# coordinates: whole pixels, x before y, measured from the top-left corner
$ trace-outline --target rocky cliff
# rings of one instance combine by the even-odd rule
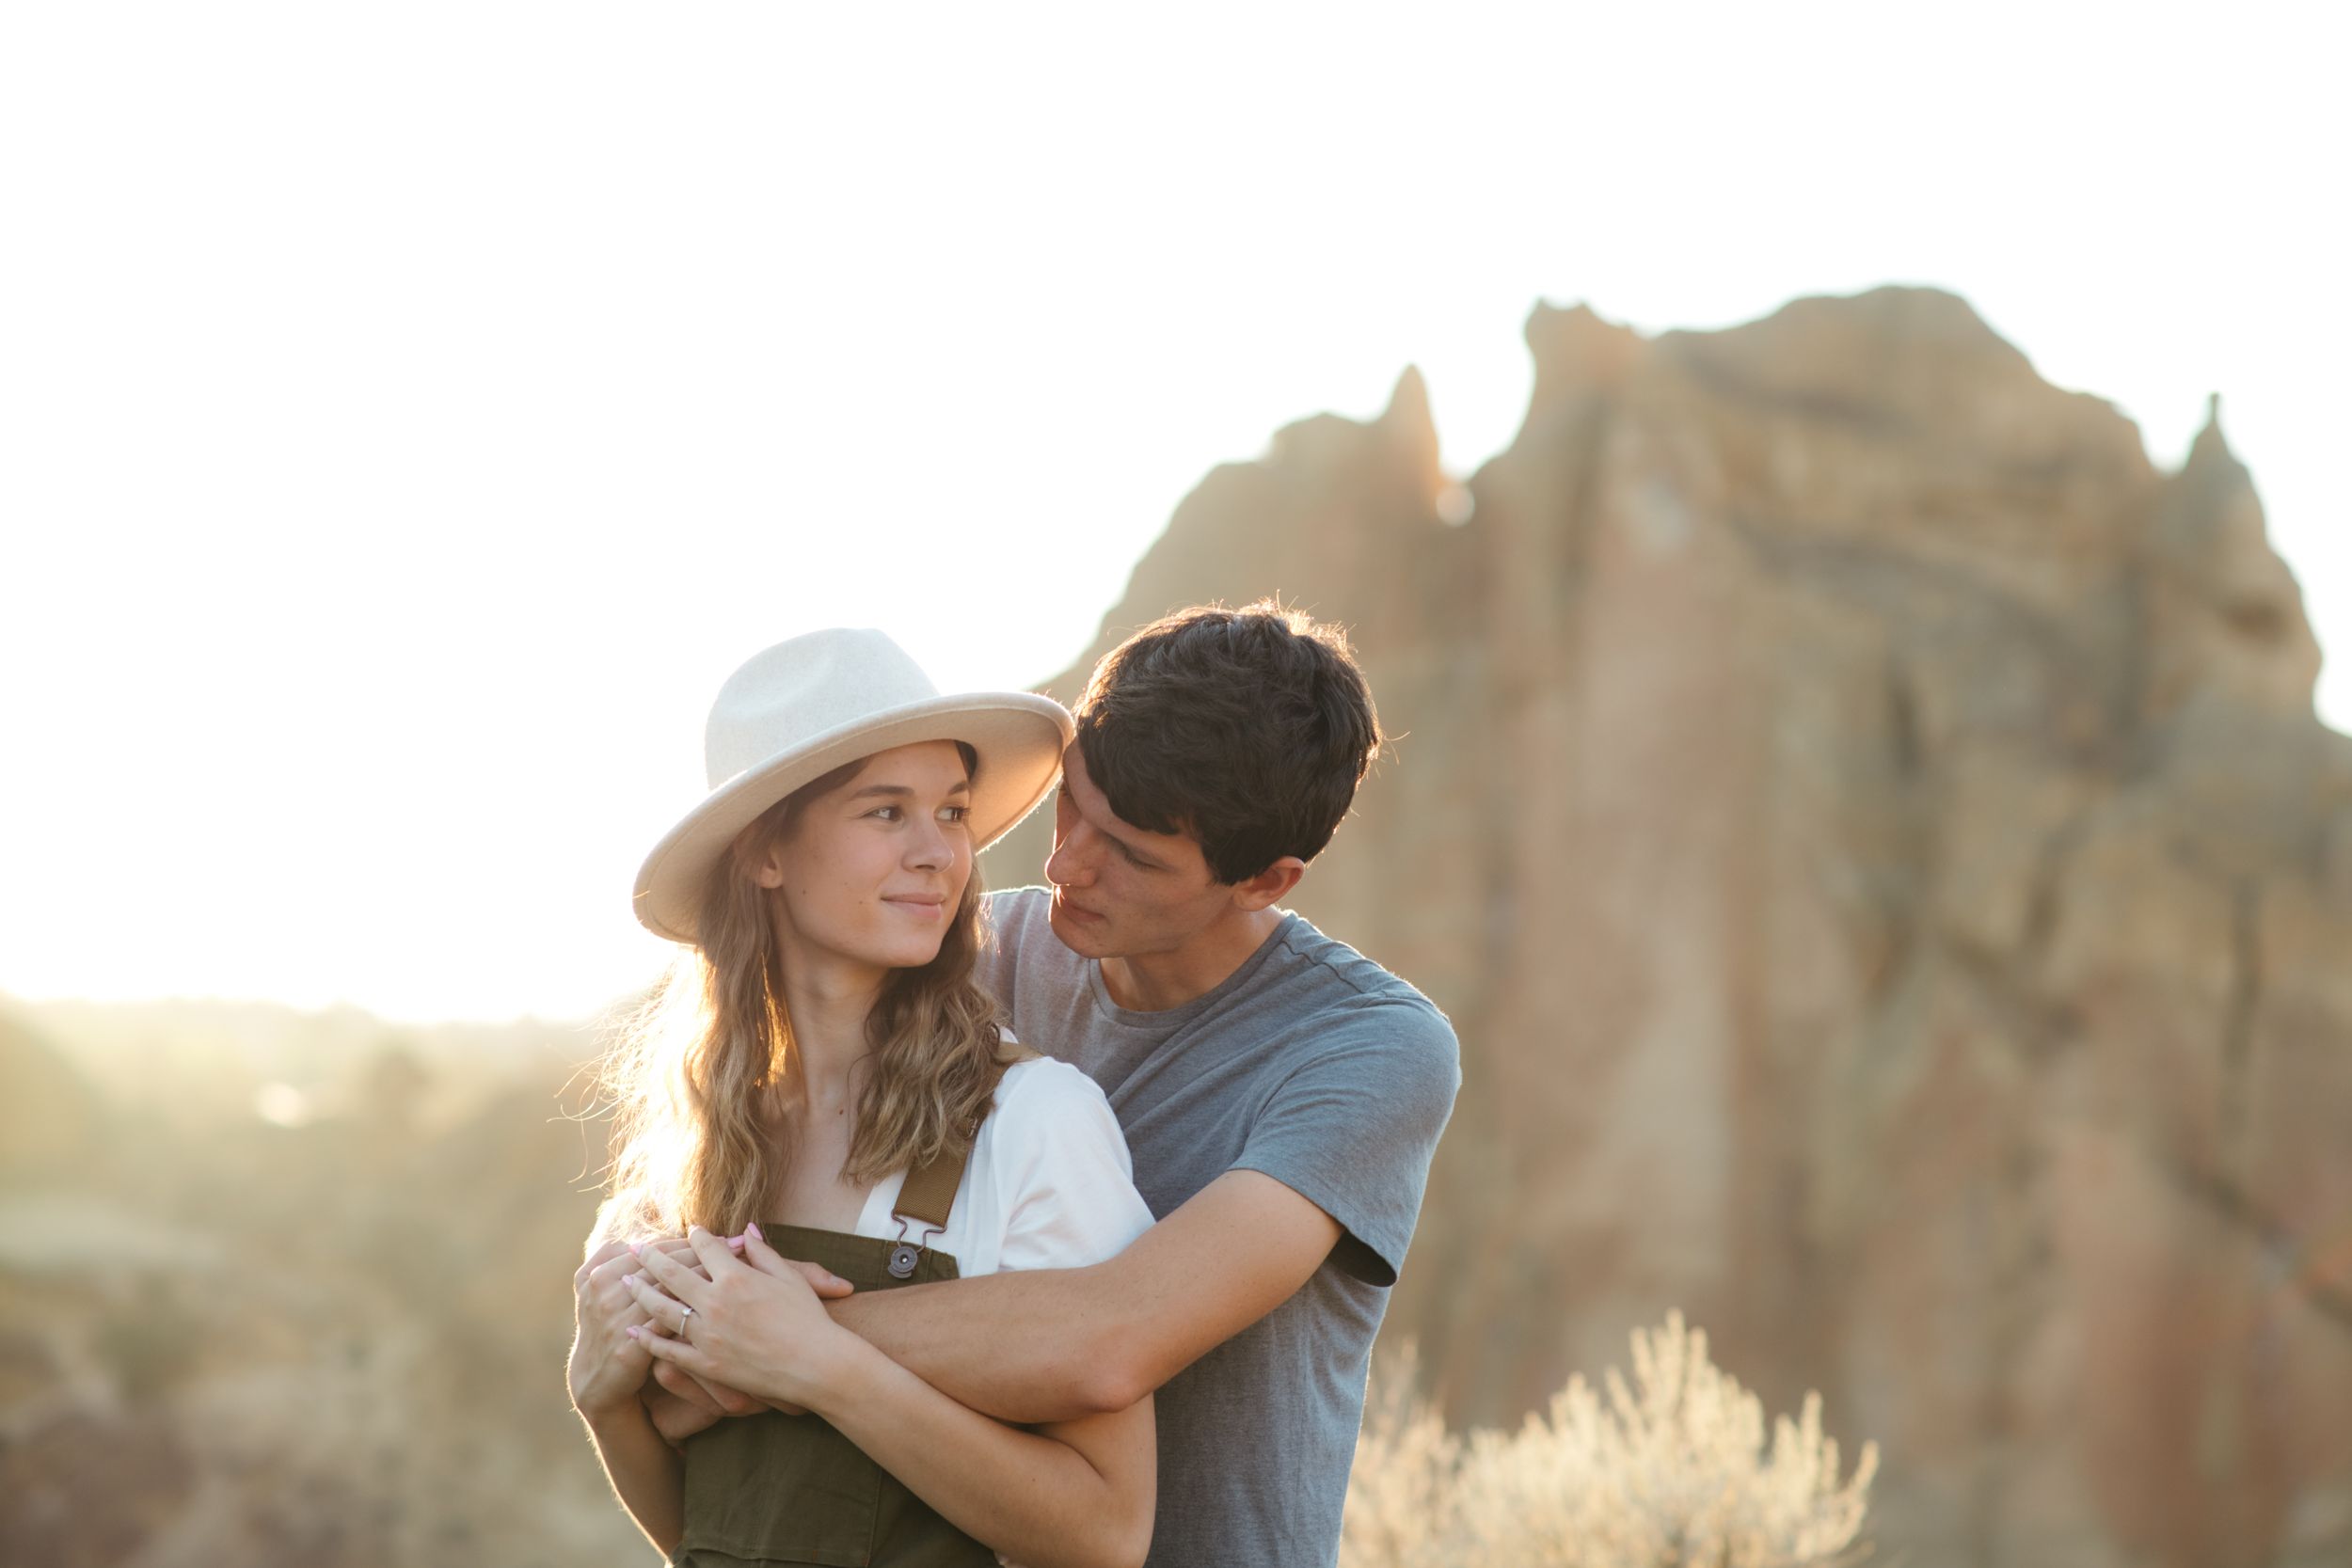
[[[2206,1564],[2340,1561],[2352,1554],[2352,745],[2312,717],[2318,650],[2246,472],[2213,422],[2177,474],[2153,468],[2132,424],[2099,399],[2055,389],[1954,296],[1892,289],[1805,301],[1733,331],[1641,336],[1582,309],[1538,309],[1527,328],[1536,384],[1517,440],[1458,490],[1441,473],[1422,384],[1409,372],[1377,420],[1315,418],[1281,432],[1262,460],[1214,471],[1182,505],[1060,695],[1127,629],[1184,603],[1271,594],[1350,626],[1396,744],[1295,902],[1311,918],[1420,983],[1456,1022],[1468,1079],[1392,1313],[1457,1419],[1506,1422],[1674,1306],[1714,1332],[1720,1360],[1781,1408],[1821,1387],[1834,1431],[1883,1443],[1876,1532],[1914,1563]],[[1035,879],[1042,822],[991,854],[993,881]]]

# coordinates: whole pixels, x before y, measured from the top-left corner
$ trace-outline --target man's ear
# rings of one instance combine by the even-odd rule
[[[1307,863],[1297,857],[1284,856],[1258,874],[1232,885],[1234,906],[1248,912],[1254,912],[1271,906],[1288,895],[1303,878]]]

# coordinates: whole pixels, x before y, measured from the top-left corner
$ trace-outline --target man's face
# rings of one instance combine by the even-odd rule
[[[1178,950],[1232,907],[1232,887],[1215,881],[1197,839],[1185,832],[1159,834],[1120,819],[1089,776],[1080,748],[1073,742],[1064,752],[1062,780],[1056,803],[1055,847],[1044,872],[1054,890],[1049,920],[1056,934],[1076,953],[1090,958],[1140,957]]]

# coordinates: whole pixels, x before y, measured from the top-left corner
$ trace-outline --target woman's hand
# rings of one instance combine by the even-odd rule
[[[699,1380],[677,1366],[657,1359],[640,1395],[659,1433],[675,1447],[724,1418],[774,1410],[792,1417],[806,1414],[803,1408],[786,1402],[762,1401],[716,1381]],[[815,1263],[787,1259],[821,1299],[836,1299],[853,1293],[850,1283]],[[675,1237],[639,1243],[636,1251],[655,1250],[707,1277],[700,1259],[686,1237]],[[727,1245],[739,1256],[746,1237],[726,1237]],[[677,1307],[672,1304],[663,1317],[674,1316]]]
[[[723,1385],[769,1402],[809,1406],[821,1403],[830,1374],[845,1354],[854,1354],[863,1342],[833,1323],[812,1284],[812,1275],[822,1275],[834,1293],[848,1293],[847,1284],[808,1265],[786,1259],[767,1246],[755,1225],[746,1234],[739,1259],[726,1241],[696,1227],[687,1237],[700,1268],[654,1247],[642,1248],[636,1259],[642,1270],[624,1278],[643,1320],[624,1330],[648,1354],[706,1383]]]
[[[723,1419],[762,1412],[770,1405],[723,1385],[702,1383],[677,1369],[656,1360],[651,1366],[652,1376],[642,1386],[640,1397],[659,1433],[675,1448]],[[650,1246],[700,1271],[700,1261],[684,1237],[674,1237],[638,1244],[638,1252]],[[812,1265],[802,1265],[821,1297],[850,1293],[849,1284]],[[744,1238],[730,1237],[727,1244],[739,1252]],[[787,1408],[785,1414],[803,1414],[796,1408]]]
[[[636,1331],[648,1321],[647,1312],[623,1280],[642,1266],[628,1243],[614,1241],[597,1248],[575,1274],[576,1337],[567,1367],[567,1385],[574,1408],[592,1422],[613,1412],[626,1402],[635,1402],[654,1359]]]

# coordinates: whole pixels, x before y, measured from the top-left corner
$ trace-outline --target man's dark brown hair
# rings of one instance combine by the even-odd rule
[[[1076,737],[1089,773],[1119,817],[1146,831],[1194,834],[1216,880],[1230,885],[1255,876],[1286,855],[1309,862],[1327,845],[1383,739],[1369,690],[1341,629],[1266,599],[1237,610],[1211,606],[1179,611],[1141,629],[1102,659],[1076,708]]]

